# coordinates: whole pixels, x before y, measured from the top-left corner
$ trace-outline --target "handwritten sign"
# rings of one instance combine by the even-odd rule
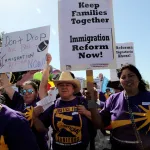
[[[39,101],[40,102],[35,103],[37,104],[38,107],[39,105],[43,107],[44,111],[45,110],[52,105],[53,105],[55,100],[56,100],[56,96],[58,92],[57,89],[53,89],[55,90],[51,90],[48,92],[48,96],[47,96]]]
[[[127,43],[117,43],[116,46],[116,57],[117,65],[117,69],[111,69],[110,71],[110,75],[111,81],[117,81],[119,80],[117,76],[118,70],[125,64],[131,64],[135,65],[135,59],[134,48],[134,44],[131,42]]]
[[[116,68],[116,63],[114,55],[115,51],[115,45],[113,16],[112,1],[113,0],[62,0],[59,3],[59,30],[60,58],[60,62],[61,70],[65,71],[86,70],[94,70],[102,68],[102,69],[107,68]]]
[[[44,26],[46,27],[42,27],[28,30],[15,32],[6,34],[3,36],[2,49],[0,55],[0,73],[7,72],[13,72],[31,70],[36,70],[41,69],[44,67],[45,61],[45,56],[48,50],[49,41],[50,33],[50,27],[48,26]]]

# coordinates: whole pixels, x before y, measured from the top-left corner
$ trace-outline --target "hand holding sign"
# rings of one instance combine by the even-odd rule
[[[4,72],[3,74],[0,74],[0,89],[4,88],[10,85],[11,85],[7,76]]]
[[[51,54],[47,53],[46,57],[46,61],[48,65],[49,65],[52,59],[52,58]]]

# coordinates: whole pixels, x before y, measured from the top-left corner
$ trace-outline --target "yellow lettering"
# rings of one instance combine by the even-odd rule
[[[56,139],[57,142],[65,144],[71,144],[76,143],[81,141],[81,138],[79,137],[59,137],[59,135]]]
[[[77,107],[65,107],[63,108],[57,108],[56,107],[55,112],[59,113],[70,112],[75,112],[77,109]]]

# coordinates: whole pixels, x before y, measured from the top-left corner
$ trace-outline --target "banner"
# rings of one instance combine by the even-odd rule
[[[60,62],[61,70],[66,71],[87,70],[91,70],[112,68],[116,68],[116,62],[114,52],[115,54],[115,45],[113,15],[112,0],[74,0],[60,0],[58,6],[59,4],[59,34],[60,56]]]
[[[3,37],[2,46],[2,50],[0,54],[0,73],[9,72],[13,72],[30,70],[34,70],[43,69],[46,60],[45,58],[48,51],[49,40],[50,36],[50,27],[48,26],[44,26],[46,27],[42,27],[28,30],[15,32],[6,34]]]
[[[110,77],[111,81],[117,81],[119,80],[117,76],[117,74],[120,68],[125,64],[131,64],[135,65],[135,59],[134,48],[134,44],[131,42],[127,43],[117,43],[116,46],[116,57],[117,65],[117,69],[111,69],[110,72]]]

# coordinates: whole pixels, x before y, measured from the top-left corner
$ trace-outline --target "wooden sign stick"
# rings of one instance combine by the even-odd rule
[[[86,70],[86,75],[87,87],[87,91],[90,92],[91,96],[91,100],[94,100],[94,94],[93,81],[94,81],[93,78],[93,70]]]

